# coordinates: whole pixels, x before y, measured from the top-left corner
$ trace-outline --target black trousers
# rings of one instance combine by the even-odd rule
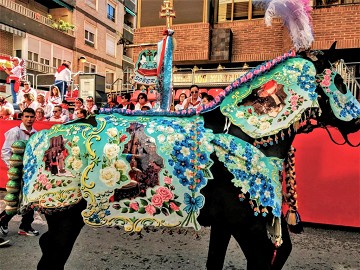
[[[82,200],[81,202],[69,209],[61,212],[56,212],[52,214],[45,214],[48,225],[48,231],[41,236],[39,242],[42,252],[42,256],[37,267],[38,270],[46,270],[50,269],[55,270],[63,270],[66,262],[71,253],[74,244],[84,224],[83,219],[80,212],[86,208],[86,201]]]
[[[20,229],[27,230],[31,228],[31,225],[34,220],[34,210],[31,209],[31,210],[26,213],[27,214],[22,215],[22,218],[21,223],[19,227]],[[8,225],[9,221],[13,218],[13,215],[8,215],[5,210],[0,214],[0,223],[6,225]]]

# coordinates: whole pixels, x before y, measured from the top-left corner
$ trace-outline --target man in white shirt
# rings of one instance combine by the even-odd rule
[[[40,93],[37,97],[37,108],[41,107],[44,111],[44,116],[47,120],[48,119],[51,117],[53,109],[53,105],[50,103],[46,102],[44,94]]]
[[[21,115],[21,119],[22,123],[18,126],[13,127],[5,133],[5,140],[1,151],[3,160],[6,165],[10,168],[10,160],[12,153],[11,149],[11,145],[16,141],[21,140],[27,140],[37,131],[33,128],[33,124],[35,120],[35,111],[31,108],[25,108]],[[34,214],[34,210],[31,210],[23,215],[21,223],[19,227],[18,235],[36,236],[40,233],[32,228],[31,224],[34,220],[33,216]],[[7,214],[4,210],[0,215],[0,232],[4,235],[8,235],[8,224],[13,216]],[[1,238],[0,243],[2,243]]]
[[[62,107],[59,105],[55,105],[53,109],[53,114],[50,118],[49,121],[53,122],[57,122],[64,123],[66,122],[66,116],[64,115],[62,115]]]
[[[192,85],[190,88],[190,90],[191,96],[184,100],[183,104],[183,108],[185,109],[196,108],[202,105],[202,100],[199,95],[199,87],[196,85]]]
[[[67,92],[68,85],[71,81],[71,74],[70,67],[68,62],[64,62],[61,66],[59,66],[55,74],[55,85],[58,87],[62,98],[66,95],[66,90]]]

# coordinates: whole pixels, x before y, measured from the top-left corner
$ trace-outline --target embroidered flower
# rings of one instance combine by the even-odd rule
[[[120,152],[120,148],[119,145],[115,144],[112,144],[106,143],[104,147],[104,153],[109,160],[110,158],[110,160],[116,157],[117,157],[118,153]]]
[[[111,167],[107,167],[103,169],[100,169],[100,173],[99,177],[102,182],[107,186],[111,187],[115,186],[116,182],[120,179],[120,172],[115,169],[116,168]]]
[[[82,166],[83,165],[81,160],[77,159],[74,159],[72,163],[71,164],[72,168],[76,171],[80,170]]]
[[[117,136],[118,132],[116,128],[109,128],[106,133],[109,137],[113,138]]]

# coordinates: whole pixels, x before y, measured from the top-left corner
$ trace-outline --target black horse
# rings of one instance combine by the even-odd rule
[[[216,152],[211,154],[211,158],[214,163],[210,168],[214,179],[209,181],[206,187],[201,190],[206,200],[198,218],[199,223],[204,226],[211,226],[211,233],[207,269],[222,269],[227,246],[232,235],[238,242],[246,257],[248,264],[248,269],[281,269],[286,261],[291,251],[291,242],[286,224],[278,208],[277,217],[273,215],[274,209],[254,204],[254,199],[257,195],[250,192],[243,192],[242,188],[235,187],[233,181],[234,173],[227,163],[222,162]],[[196,113],[203,116],[205,128],[210,129],[216,135],[225,133],[245,143],[247,149],[257,147],[263,156],[280,160],[286,159],[295,135],[302,132],[308,132],[317,127],[323,127],[329,125],[337,127],[345,137],[348,133],[359,131],[358,115],[351,121],[342,121],[333,114],[330,102],[319,82],[315,92],[318,97],[319,108],[309,108],[302,113],[302,124],[293,123],[282,130],[265,138],[254,138],[237,125],[230,123],[221,108],[221,100],[216,101]],[[48,231],[41,236],[40,244],[43,255],[38,265],[38,269],[63,269],[78,235],[85,223],[80,213],[87,207],[87,202],[82,199],[73,206],[63,208],[59,211],[45,211],[46,218],[48,223]],[[319,52],[314,53],[304,52],[302,57],[313,61],[318,75],[331,67],[329,60],[325,55]],[[78,126],[99,126],[99,115],[85,120],[79,120],[66,125],[58,126],[51,130],[61,130],[65,131]],[[285,60],[281,58],[276,61],[266,63],[243,77],[245,85],[251,90],[258,87],[252,87],[252,76],[258,72],[266,73],[266,66],[270,66],[274,63],[280,63]],[[345,93],[346,89],[341,77],[337,75],[334,82],[340,92]],[[276,102],[276,96],[274,101],[279,112],[283,109],[281,104]],[[29,158],[33,155],[27,146],[25,154]],[[242,106],[244,100],[239,99],[239,104],[233,105],[238,107]],[[230,97],[234,92],[229,91],[223,98]],[[30,145],[35,146],[35,139],[30,138]],[[86,199],[89,195],[85,190],[82,197]],[[83,170],[87,172],[93,168],[90,165]],[[25,165],[25,172],[33,167]],[[212,142],[216,148],[218,142],[214,139]],[[330,56],[333,52],[334,46],[329,51]],[[78,148],[77,154],[85,149]],[[274,181],[280,181],[279,175]],[[73,164],[73,169],[80,166]],[[273,81],[266,85],[274,85]],[[80,145],[77,141],[73,140],[75,144]],[[84,131],[83,136],[89,136]],[[308,61],[307,67],[312,64]],[[166,118],[172,115],[167,113]],[[89,139],[87,144],[92,145]],[[120,112],[126,116],[125,111]],[[190,111],[193,115],[196,111]],[[95,153],[85,154],[88,156]],[[147,112],[143,114],[150,116]],[[251,171],[251,166],[247,169]],[[63,184],[60,180],[59,185]],[[271,111],[276,114],[280,113]],[[98,136],[97,132],[94,137]]]

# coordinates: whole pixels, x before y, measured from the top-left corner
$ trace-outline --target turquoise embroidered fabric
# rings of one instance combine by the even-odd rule
[[[254,138],[259,138],[276,134],[281,130],[285,129],[300,119],[303,112],[310,107],[318,107],[317,98],[315,77],[316,73],[315,68],[312,63],[301,58],[291,58],[279,64],[261,76],[255,78],[249,83],[242,84],[228,95],[224,99],[220,106],[222,113],[229,118],[233,124],[240,127],[245,133]]]
[[[356,119],[360,117],[360,104],[350,91],[347,88],[345,94],[341,93],[337,88],[334,82],[334,78],[338,73],[329,69],[325,69],[322,74],[318,76],[321,81],[320,85],[323,89],[325,94],[329,97],[331,109],[336,117],[344,121],[350,121]]]
[[[262,214],[264,217],[270,210],[276,218],[281,216],[282,196],[282,189],[280,175],[283,168],[283,160],[278,158],[271,157],[267,157],[255,147],[248,143],[234,136],[226,134],[216,134],[213,142],[216,154],[219,160],[223,162],[225,167],[232,173],[234,177],[232,181],[236,187],[241,188],[242,195],[238,198],[241,200],[245,199],[245,194],[248,193],[254,210],[255,215]]]

